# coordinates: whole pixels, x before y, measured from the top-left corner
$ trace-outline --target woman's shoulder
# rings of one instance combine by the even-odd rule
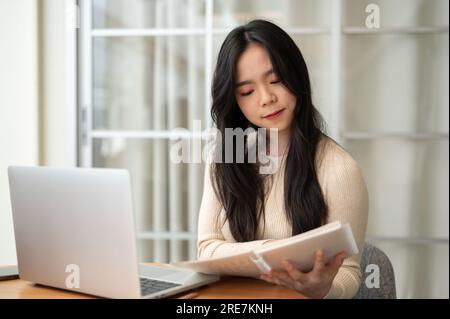
[[[335,141],[328,136],[324,135],[319,142],[317,149],[317,167],[319,175],[321,173],[329,174],[327,173],[339,174],[339,172],[350,174],[361,174],[359,165],[358,164],[351,154]]]

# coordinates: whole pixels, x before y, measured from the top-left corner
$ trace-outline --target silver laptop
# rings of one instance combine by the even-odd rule
[[[217,281],[219,276],[206,275],[183,269],[141,265],[137,262],[135,228],[133,216],[130,176],[126,170],[116,169],[86,169],[82,168],[66,169],[39,167],[15,167],[8,168],[10,190],[19,272],[20,278],[40,284],[109,298],[162,298]]]

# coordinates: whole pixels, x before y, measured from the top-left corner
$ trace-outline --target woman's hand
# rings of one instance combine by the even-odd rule
[[[310,272],[304,273],[295,268],[289,260],[284,260],[283,265],[287,271],[278,271],[272,270],[268,273],[260,276],[260,278],[271,283],[278,284],[296,290],[310,298],[322,298],[327,295],[331,287],[333,280],[342,264],[346,256],[346,252],[341,252],[334,256],[332,260],[326,265],[324,261],[324,255],[322,250],[318,250],[315,254],[315,263],[313,268]]]

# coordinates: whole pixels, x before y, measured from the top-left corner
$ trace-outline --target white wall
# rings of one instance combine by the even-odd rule
[[[38,67],[37,42],[37,17],[36,2],[27,0],[0,0],[0,134],[0,264],[16,264],[16,258],[11,214],[10,207],[6,167],[11,164],[38,164],[38,90],[37,71]]]
[[[6,169],[8,165],[30,165],[75,166],[75,125],[76,117],[73,110],[68,110],[66,97],[70,95],[65,86],[67,76],[64,19],[66,13],[63,0],[0,0],[0,173],[0,264],[16,264],[16,258],[12,219],[10,207],[9,192]]]

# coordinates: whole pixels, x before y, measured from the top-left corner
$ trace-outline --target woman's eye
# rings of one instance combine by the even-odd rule
[[[250,95],[253,91],[254,90],[247,92],[239,94],[242,96],[246,96]]]
[[[276,84],[280,82],[280,80],[276,80],[269,83],[273,84]]]

